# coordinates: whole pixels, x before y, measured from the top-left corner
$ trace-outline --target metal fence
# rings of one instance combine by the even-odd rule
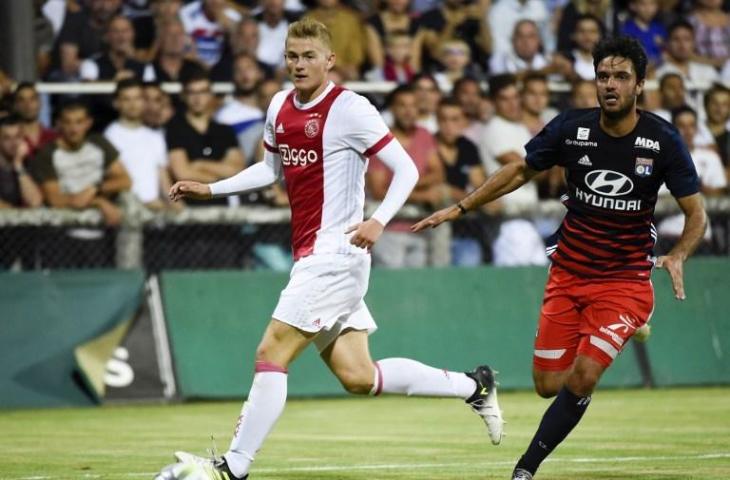
[[[149,272],[170,269],[261,269],[287,270],[291,267],[289,217],[289,209],[250,205],[235,207],[191,207],[179,212],[154,212],[144,208],[129,195],[123,198],[124,222],[117,228],[104,227],[100,212],[93,210],[77,211],[45,208],[35,209],[0,210],[0,268],[16,270],[107,268],[142,268]],[[536,209],[528,211],[507,211],[497,216],[481,212],[471,213],[457,224],[441,227],[423,236],[428,245],[426,265],[443,266],[452,263],[452,253],[460,248],[464,239],[469,240],[472,248],[477,248],[481,263],[491,263],[492,257],[491,248],[504,219],[525,218],[537,223],[557,225],[565,210],[558,201],[543,201]],[[730,255],[730,197],[708,199],[707,205],[711,220],[712,238],[700,248],[699,254]],[[657,220],[679,212],[673,199],[662,199],[657,206]],[[413,221],[428,213],[420,208],[407,205],[398,215],[399,219]],[[668,249],[674,239],[660,238],[657,246],[660,254]]]

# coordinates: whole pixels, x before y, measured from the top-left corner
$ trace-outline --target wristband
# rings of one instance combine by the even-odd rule
[[[462,206],[461,202],[457,202],[456,206],[460,211],[462,215],[466,214],[467,212],[467,211],[463,205]]]

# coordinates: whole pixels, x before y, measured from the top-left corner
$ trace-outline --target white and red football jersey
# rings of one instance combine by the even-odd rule
[[[364,253],[363,249],[351,245],[345,231],[348,227],[363,221],[367,157],[376,154],[394,138],[374,107],[366,98],[330,82],[322,94],[308,103],[302,104],[295,99],[295,89],[278,92],[273,98],[267,113],[264,135],[264,145],[267,150],[279,156],[292,211],[292,248],[295,261],[310,254],[333,253]]]

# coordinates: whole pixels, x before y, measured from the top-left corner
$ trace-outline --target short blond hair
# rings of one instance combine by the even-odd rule
[[[331,52],[332,48],[332,39],[331,34],[328,29],[323,23],[308,17],[305,17],[291,24],[288,27],[287,39],[292,38],[297,38],[301,39],[314,38],[320,40],[324,46],[328,48]]]

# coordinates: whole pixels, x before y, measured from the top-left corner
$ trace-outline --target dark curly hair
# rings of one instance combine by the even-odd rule
[[[628,59],[632,61],[637,77],[637,83],[645,79],[647,63],[647,57],[645,52],[639,41],[634,38],[625,36],[618,36],[604,39],[598,43],[592,52],[593,56],[594,70],[597,70],[597,67],[602,60],[610,56],[616,56]]]

